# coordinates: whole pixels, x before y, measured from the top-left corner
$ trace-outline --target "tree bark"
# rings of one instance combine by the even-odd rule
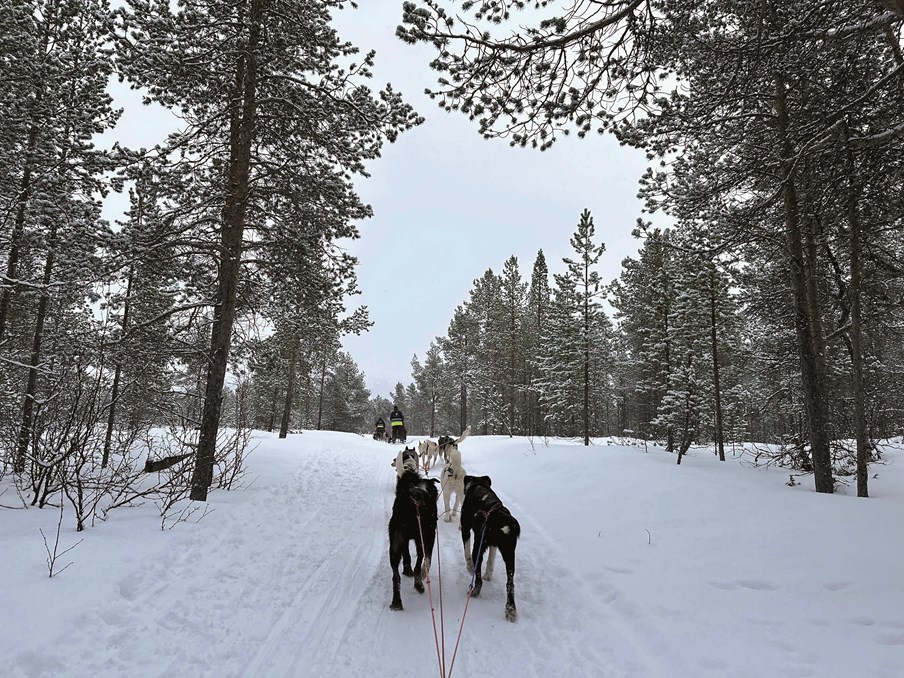
[[[248,45],[237,66],[236,77],[236,93],[230,118],[230,159],[227,182],[226,200],[222,213],[218,286],[211,337],[211,344],[199,440],[190,496],[191,500],[206,501],[208,489],[212,482],[216,443],[221,413],[223,390],[235,315],[237,291],[241,261],[241,250],[248,197],[252,145],[255,133],[258,53],[265,0],[250,0]]]
[[[7,261],[6,280],[0,294],[0,341],[5,333],[14,285],[18,275],[19,250],[21,241],[24,235],[26,215],[31,193],[32,156],[37,142],[38,126],[33,124],[29,132],[25,163],[17,201],[16,213]]]
[[[466,428],[467,416],[467,388],[466,383],[463,378],[460,384],[460,429],[462,432]]]
[[[52,221],[48,241],[48,249],[42,281],[43,285],[36,316],[26,389],[23,400],[21,421],[14,464],[14,471],[19,474],[25,471],[30,436],[34,418],[34,411],[39,363],[40,363],[44,328],[49,300],[48,288],[51,282],[54,263],[57,234],[56,221]]]
[[[850,232],[850,264],[851,270],[850,289],[851,307],[850,330],[852,370],[852,383],[854,394],[854,410],[856,450],[857,497],[868,498],[868,467],[870,455],[870,445],[867,432],[865,408],[865,388],[863,374],[861,288],[862,266],[862,228],[857,200],[858,188],[855,183],[856,171],[856,162],[852,151],[847,147],[846,153],[848,184],[847,214]]]
[[[105,436],[101,467],[106,468],[109,462],[109,455],[111,446],[112,434],[115,423],[117,405],[122,368],[121,361],[117,359],[115,365],[114,379],[112,384],[106,431]],[[130,308],[130,295],[134,272],[130,270],[126,288],[122,326],[120,336],[124,336],[128,328]]]
[[[781,144],[782,190],[785,227],[795,311],[795,326],[801,370],[803,392],[809,423],[809,434],[816,491],[823,493],[834,493],[834,485],[828,436],[824,371],[821,367],[821,360],[813,333],[813,328],[822,326],[813,322],[813,315],[818,313],[818,299],[811,295],[813,281],[808,280],[809,269],[805,257],[793,163],[793,149],[788,135],[789,119],[785,90],[786,86],[783,76],[776,74],[775,79],[777,121]]]
[[[267,432],[272,432],[275,425],[275,407],[276,409],[279,394],[279,390],[277,386],[274,386],[271,398],[269,412],[269,416],[267,428]]]
[[[323,409],[323,405],[327,360],[326,355],[324,355],[322,366],[320,383],[319,387],[318,404],[317,430],[321,430]]]
[[[589,415],[590,410],[589,405],[589,366],[590,358],[589,335],[590,331],[589,324],[589,284],[587,280],[588,271],[585,265],[584,298],[584,307],[583,311],[584,331],[583,364],[583,442],[584,446],[589,446],[590,441],[589,430],[590,430]]]
[[[289,426],[296,382],[297,374],[297,353],[298,351],[297,340],[293,340],[293,345],[290,357],[288,380],[279,434],[280,439],[286,438]]]
[[[717,325],[715,277],[715,267],[710,272],[710,283],[711,339],[712,348],[714,396],[715,406],[715,431],[716,445],[720,461],[725,461],[724,444],[723,421],[721,402]]]

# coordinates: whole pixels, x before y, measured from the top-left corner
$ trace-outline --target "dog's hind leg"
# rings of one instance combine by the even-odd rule
[[[444,470],[443,477],[443,495],[445,511],[444,512],[444,518],[445,522],[451,522],[452,519],[450,509],[450,502],[452,491],[452,481]]]
[[[452,516],[456,515],[459,511],[461,507],[462,500],[462,496],[464,493],[462,486],[461,488],[462,480],[457,480],[455,488],[455,502],[452,511]],[[464,476],[462,470],[462,479]],[[450,516],[447,520],[451,520]]]
[[[420,593],[424,592],[423,576],[424,550],[419,537],[415,542],[417,558],[414,569],[414,588]]]
[[[473,589],[471,593],[472,597],[478,597],[482,588],[482,583],[481,570],[483,557],[487,549],[486,544],[479,541],[475,544],[473,551],[473,558],[474,568],[473,566],[474,584]]]
[[[432,560],[432,554],[436,536],[435,535],[435,528],[431,529],[428,525],[425,536],[425,550],[423,566],[423,578],[427,581],[429,578],[429,572]]]
[[[487,564],[486,569],[484,575],[484,579],[488,581],[492,580],[494,569],[494,563],[497,551],[497,546],[490,546],[488,550],[487,559]]]
[[[505,619],[510,622],[515,622],[517,618],[517,613],[514,595],[515,553],[515,545],[512,544],[502,549],[502,556],[506,566],[507,580],[506,589],[507,597],[505,609]]]
[[[471,556],[471,522],[468,515],[462,514],[460,526],[465,560],[466,565],[469,574],[473,573],[473,562]]]
[[[390,563],[392,571],[392,579],[393,593],[390,608],[393,610],[403,610],[403,607],[400,595],[400,584],[401,578],[399,574],[398,568],[401,557],[403,543],[401,539],[397,534],[392,534],[390,540]]]
[[[403,567],[403,575],[410,577],[414,575],[411,565],[411,560],[409,544],[407,540],[400,547],[401,556]]]

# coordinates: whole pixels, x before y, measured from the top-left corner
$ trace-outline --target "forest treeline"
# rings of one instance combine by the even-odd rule
[[[833,492],[837,473],[855,470],[858,494],[865,497],[874,440],[901,432],[904,186],[904,4],[899,0],[847,4],[828,0],[629,0],[544,3],[542,21],[526,14],[517,32],[499,33],[524,3],[463,3],[455,13],[439,1],[401,3],[399,38],[435,49],[438,105],[474,120],[481,135],[543,150],[564,134],[610,133],[647,153],[651,167],[639,182],[648,215],[635,226],[643,248],[618,271],[599,271],[601,245],[590,213],[580,215],[572,242],[574,255],[549,271],[541,252],[527,281],[513,258],[479,278],[438,339],[412,365],[412,383],[393,392],[414,433],[458,433],[466,423],[485,433],[580,436],[630,434],[663,441],[680,456],[691,444],[748,440],[782,443],[787,463],[813,473],[819,492]],[[125,505],[143,492],[136,449],[168,461],[165,504],[181,496],[203,501],[210,487],[228,487],[240,473],[249,426],[288,431],[307,426],[364,432],[391,403],[369,395],[354,360],[339,349],[341,336],[368,328],[367,308],[353,307],[356,261],[339,246],[370,213],[353,188],[383,144],[423,121],[389,85],[376,92],[367,86],[374,57],[342,41],[329,24],[343,0],[247,0],[172,4],[165,0],[25,0],[0,5],[0,468],[29,501],[42,505],[61,492],[76,509],[80,527],[99,505]],[[180,117],[181,128],[152,150],[97,146],[98,135],[115,139],[118,116],[106,87],[119,77]],[[106,194],[128,190],[130,209],[113,225],[100,216]],[[672,228],[656,228],[656,213],[666,213]]]
[[[640,185],[649,212],[664,211],[676,221],[676,245],[711,274],[710,325],[717,328],[719,273],[732,264],[737,270],[741,314],[754,323],[740,339],[746,352],[731,355],[735,370],[748,354],[755,365],[736,374],[721,374],[720,336],[710,331],[713,410],[721,410],[715,373],[739,391],[726,399],[721,435],[743,418],[754,436],[769,430],[800,437],[799,453],[813,473],[817,492],[835,491],[835,448],[840,438],[853,438],[858,496],[866,496],[873,438],[894,431],[901,421],[900,401],[892,385],[900,378],[902,211],[904,123],[904,55],[902,51],[903,1],[849,3],[830,0],[618,0],[602,3],[586,0],[565,3],[473,2],[432,2],[405,2],[399,38],[433,49],[439,86],[430,93],[443,109],[467,114],[486,138],[506,138],[514,145],[545,149],[563,134],[613,133],[623,143],[644,149],[651,164]],[[626,268],[612,301],[623,317],[623,355],[634,368],[635,421],[655,428],[681,451],[683,431],[706,436],[707,421],[700,419],[707,359],[702,352],[705,306],[697,306],[697,332],[687,335],[685,303],[695,304],[680,274],[668,274],[670,263],[654,264],[657,247],[648,244],[639,263]],[[761,415],[738,404],[750,373],[758,374]],[[666,290],[676,285],[657,305],[630,298],[632,289]],[[581,406],[586,427],[591,417],[585,396]],[[659,269],[662,278],[631,279]],[[634,417],[627,397],[623,421]],[[643,221],[638,228],[657,237]],[[659,319],[651,322],[639,305]],[[785,414],[785,425],[771,423]]]
[[[370,326],[366,307],[348,307],[356,292],[355,261],[340,245],[372,211],[355,193],[353,183],[386,142],[423,121],[389,84],[379,92],[368,87],[374,57],[341,40],[331,25],[331,13],[345,4],[339,1],[249,0],[171,5],[167,0],[134,0],[112,6],[105,0],[25,0],[0,3],[0,446],[0,475],[12,474],[21,495],[41,506],[62,491],[84,516],[96,515],[92,503],[126,503],[142,495],[138,454],[171,461],[165,505],[175,497],[205,500],[210,487],[230,486],[239,471],[248,437],[224,431],[223,423],[245,431],[251,424],[247,383],[252,370],[280,369],[284,435],[294,400],[294,381],[312,378],[312,370],[335,358],[341,336]],[[150,151],[98,142],[116,138],[117,111],[107,90],[116,77],[180,118],[180,129]],[[127,189],[130,207],[114,225],[100,217],[105,195]],[[148,433],[156,426],[170,429],[161,439]]]

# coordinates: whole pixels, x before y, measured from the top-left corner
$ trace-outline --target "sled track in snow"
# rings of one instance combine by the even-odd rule
[[[319,450],[298,461],[290,476],[266,487],[213,499],[224,508],[200,526],[177,526],[171,534],[169,550],[160,561],[147,563],[119,584],[120,596],[84,613],[84,623],[53,648],[46,660],[47,676],[177,676],[262,678],[347,677],[390,675],[420,678],[439,675],[428,594],[416,594],[410,577],[402,577],[403,612],[389,611],[391,593],[387,530],[395,479],[384,444],[375,443],[373,452]],[[526,502],[507,501],[523,528],[517,554],[516,595],[520,618],[514,625],[504,621],[505,566],[497,557],[495,576],[470,603],[453,676],[464,678],[507,675],[516,657],[522,676],[578,675],[589,666],[599,667],[600,678],[656,678],[677,674],[657,665],[665,641],[649,631],[658,627],[619,592],[611,574],[601,570],[599,580],[583,581],[568,571],[569,554],[534,519]],[[438,521],[439,553],[442,564],[446,667],[450,664],[469,585],[457,517],[450,523]],[[112,648],[105,664],[94,658],[79,659],[78,648],[88,641]],[[437,619],[439,625],[439,566],[435,556],[431,570]]]
[[[238,675],[252,677],[305,675],[314,666],[329,666],[339,652],[342,639],[368,588],[371,574],[384,559],[387,541],[383,505],[376,501],[361,501],[361,508],[350,512],[345,510],[348,504],[346,495],[341,502],[319,507],[315,521],[330,526],[326,529],[335,537],[328,544],[312,544],[307,554],[320,562],[313,571],[303,574],[304,583],[295,595],[289,607],[270,628],[257,650]],[[304,539],[304,530],[300,529],[298,539]],[[364,498],[356,492],[355,503]],[[377,481],[372,474],[366,474],[369,479]],[[317,533],[325,531],[318,525]],[[327,500],[339,497],[323,497]]]

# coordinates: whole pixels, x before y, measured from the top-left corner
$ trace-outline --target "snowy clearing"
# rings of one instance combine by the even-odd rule
[[[496,492],[522,524],[515,576],[518,623],[504,621],[505,571],[501,559],[480,597],[470,600],[453,676],[521,676],[677,677],[854,676],[900,677],[904,672],[904,554],[900,539],[904,505],[904,454],[899,445],[886,447],[886,464],[872,468],[871,499],[815,494],[811,478],[792,488],[783,469],[753,469],[734,458],[721,465],[707,450],[692,450],[679,467],[662,451],[601,443],[588,449],[571,442],[473,436],[462,444],[463,465],[471,473],[492,475]],[[50,580],[40,533],[55,534],[58,512],[53,509],[0,510],[3,556],[0,562],[0,651],[3,676],[349,676],[440,676],[428,595],[415,593],[411,578],[402,578],[403,612],[392,612],[387,527],[396,477],[389,463],[399,448],[353,434],[307,431],[281,440],[260,432],[248,461],[250,488],[211,494],[209,515],[162,530],[154,506],[113,511],[108,521],[80,534],[64,519],[61,549],[85,538],[63,560],[73,565]],[[439,560],[430,571],[439,625],[439,565],[442,569],[445,663],[450,664],[469,584],[457,522],[439,522]]]

